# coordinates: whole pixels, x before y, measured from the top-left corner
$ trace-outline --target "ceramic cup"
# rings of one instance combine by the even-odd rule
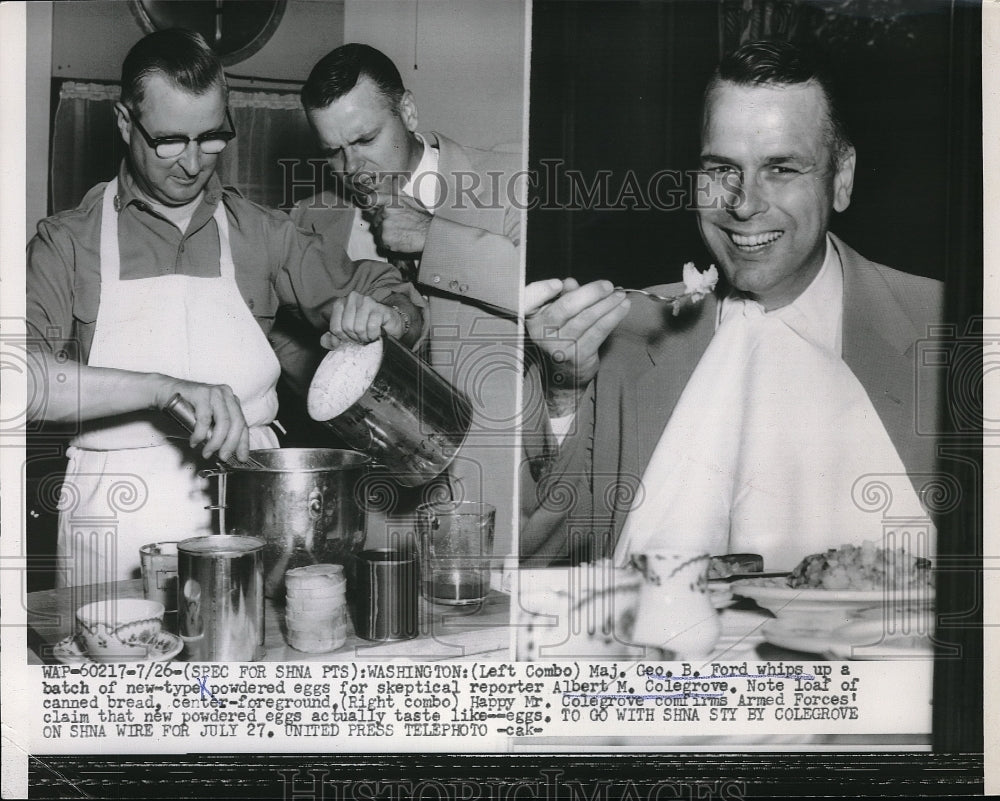
[[[156,601],[141,599],[106,599],[82,606],[76,611],[77,638],[83,651],[96,662],[128,661],[147,657],[149,646],[160,633],[165,610],[163,604]]]
[[[720,620],[710,597],[707,578],[710,559],[708,554],[661,551],[649,551],[631,556],[632,565],[642,574],[631,641],[672,652],[675,660],[708,656],[718,641],[721,633]]]

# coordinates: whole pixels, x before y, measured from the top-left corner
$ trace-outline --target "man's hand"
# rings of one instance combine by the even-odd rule
[[[384,250],[403,255],[422,253],[433,217],[427,209],[416,200],[393,189],[374,191],[370,199],[371,210],[365,213],[377,244]]]
[[[351,341],[364,344],[378,340],[383,330],[392,337],[399,339],[407,329],[406,322],[400,312],[390,306],[380,303],[369,296],[352,291],[345,297],[337,298],[332,305],[329,332],[322,335],[321,344],[328,349],[334,349],[340,342]]]
[[[29,360],[29,397],[42,396],[45,402],[35,405],[31,419],[76,424],[89,420],[105,419],[144,410],[161,411],[173,396],[178,393],[195,408],[196,425],[189,439],[191,447],[202,446],[202,454],[206,459],[217,453],[223,460],[235,454],[242,460],[249,457],[249,434],[239,401],[229,386],[203,384],[156,373],[148,373],[62,362],[46,349],[42,349],[38,360]]]
[[[550,360],[546,374],[546,395],[550,416],[562,417],[575,411],[578,401],[597,372],[599,365],[599,348],[626,315],[630,307],[630,301],[608,281],[596,281],[581,287],[573,278],[562,280],[553,279],[532,283],[525,287],[525,327],[532,340]]]
[[[156,376],[160,379],[155,390],[154,408],[162,409],[171,398],[177,393],[194,406],[197,423],[188,441],[193,449],[201,444],[203,458],[208,458],[217,453],[220,459],[225,460],[234,455],[241,460],[249,458],[249,432],[240,403],[228,385],[209,385],[163,376]]]

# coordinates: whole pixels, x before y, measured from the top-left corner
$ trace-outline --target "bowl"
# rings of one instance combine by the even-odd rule
[[[77,638],[83,651],[96,662],[132,661],[147,658],[151,646],[161,631],[165,606],[160,602],[142,599],[109,599],[86,604],[76,611]]]

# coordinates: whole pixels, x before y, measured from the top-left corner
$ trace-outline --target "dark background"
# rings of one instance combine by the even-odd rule
[[[938,0],[772,0],[675,0],[664,2],[570,2],[537,0],[533,7],[529,162],[542,180],[548,160],[559,160],[591,182],[599,170],[611,171],[608,197],[616,199],[630,170],[643,188],[657,170],[697,168],[702,91],[721,54],[749,38],[785,38],[826,51],[842,87],[858,158],[851,208],[834,219],[833,230],[865,257],[909,272],[946,280],[957,270],[979,273],[981,204],[981,125],[979,4]],[[702,269],[711,261],[698,236],[693,210],[563,209],[539,208],[529,212],[528,280],[571,275],[582,281],[601,278],[636,287],[680,279],[682,263],[693,260]],[[539,202],[569,199],[568,182],[543,180],[534,197]]]

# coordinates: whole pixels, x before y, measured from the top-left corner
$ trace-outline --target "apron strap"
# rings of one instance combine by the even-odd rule
[[[102,203],[102,222],[100,236],[100,274],[101,278],[99,308],[107,308],[106,303],[113,303],[120,280],[120,258],[118,238],[118,212],[115,201],[118,193],[118,179],[114,178],[105,187]]]
[[[220,249],[220,275],[228,280],[235,281],[235,270],[230,241],[230,232],[228,218],[221,196],[212,217],[216,223],[219,237]]]

